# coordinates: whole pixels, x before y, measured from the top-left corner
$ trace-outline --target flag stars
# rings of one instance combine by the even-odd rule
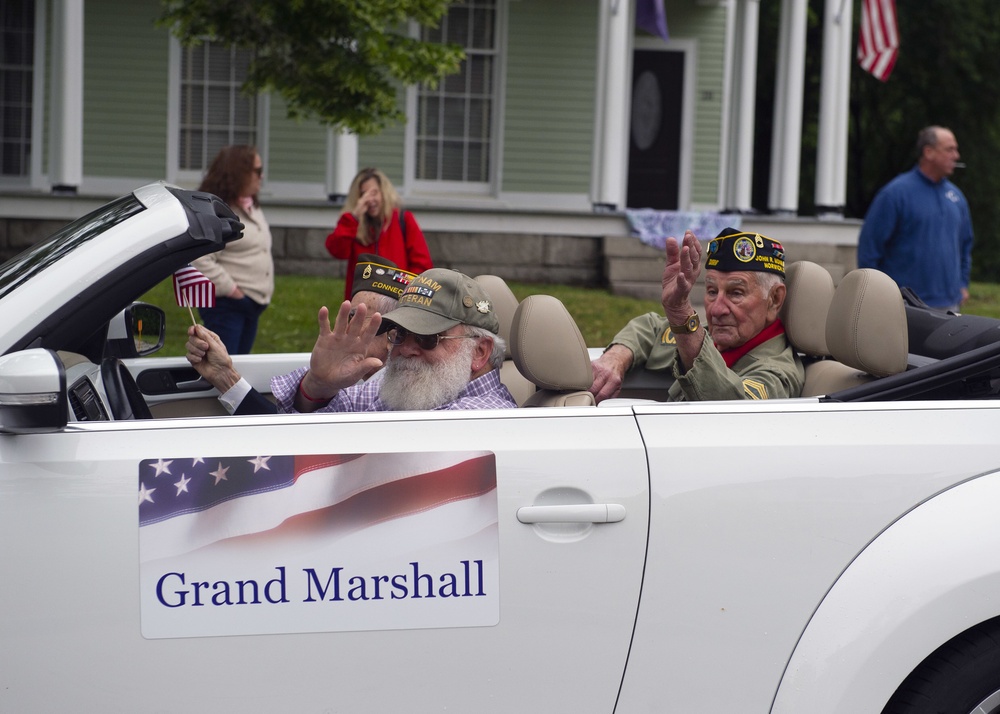
[[[248,462],[254,465],[254,474],[261,470],[266,470],[270,471],[270,468],[267,462],[273,457],[269,456],[258,456],[253,459],[249,459]]]
[[[192,467],[196,466],[201,463],[205,463],[205,462],[204,458],[200,457],[194,457],[192,460]]]
[[[155,469],[154,478],[164,473],[171,475],[169,467],[172,463],[172,459],[166,461],[161,458],[155,464],[149,464]]]
[[[221,481],[228,480],[226,475],[230,467],[223,467],[221,461],[216,471],[210,472],[211,476],[215,477],[215,484],[213,485],[218,485]]]
[[[177,497],[183,492],[188,492],[187,484],[192,480],[182,473],[180,480],[173,485],[177,488]]]
[[[153,503],[152,493],[157,489],[155,488],[147,489],[144,484],[140,483],[139,496],[139,502],[140,506],[143,502],[148,502]]]

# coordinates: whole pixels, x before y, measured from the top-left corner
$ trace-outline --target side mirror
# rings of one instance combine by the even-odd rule
[[[68,419],[65,370],[62,363],[53,351],[45,349],[31,349],[0,356],[0,432],[16,434],[55,432],[66,427]]]
[[[157,307],[146,303],[135,302],[112,320],[109,326],[106,356],[124,359],[145,356],[156,352],[163,346],[166,332],[164,311]]]

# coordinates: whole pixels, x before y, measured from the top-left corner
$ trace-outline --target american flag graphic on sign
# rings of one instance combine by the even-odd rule
[[[173,275],[173,282],[177,304],[182,307],[188,307],[211,308],[215,306],[215,286],[203,273],[192,266],[188,265],[176,271]]]
[[[381,522],[465,498],[473,498],[496,488],[493,454],[399,454],[242,456],[218,458],[152,459],[140,463],[138,500],[142,561],[174,556],[216,543],[286,527],[298,527],[305,521],[347,518],[362,528],[366,522]],[[351,500],[350,512],[335,507]]]

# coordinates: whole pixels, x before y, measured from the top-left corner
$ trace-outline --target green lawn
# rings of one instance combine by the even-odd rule
[[[963,311],[970,314],[996,318],[1000,318],[1000,284],[973,282],[970,287],[970,299],[963,307]]]
[[[254,353],[311,351],[317,331],[316,314],[320,305],[326,305],[335,311],[343,294],[343,279],[282,275],[276,278],[275,297],[271,305],[263,314]],[[577,321],[587,346],[606,345],[620,328],[632,317],[650,311],[661,312],[659,303],[614,295],[605,290],[542,284],[509,283],[518,300],[532,294],[550,294],[560,299]],[[171,283],[168,279],[146,294],[143,299],[164,309],[167,314],[167,339],[161,355],[183,355],[187,327],[192,323],[187,309],[178,307],[174,299]],[[974,283],[965,311],[971,314],[1000,318],[1000,284]]]

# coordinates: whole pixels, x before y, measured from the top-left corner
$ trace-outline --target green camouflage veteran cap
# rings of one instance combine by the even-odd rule
[[[499,334],[499,323],[492,300],[478,282],[464,274],[450,269],[432,268],[416,276],[404,290],[398,301],[398,307],[384,315],[380,333],[397,326],[413,333],[427,335],[442,333],[460,323],[485,329],[495,334]]]

